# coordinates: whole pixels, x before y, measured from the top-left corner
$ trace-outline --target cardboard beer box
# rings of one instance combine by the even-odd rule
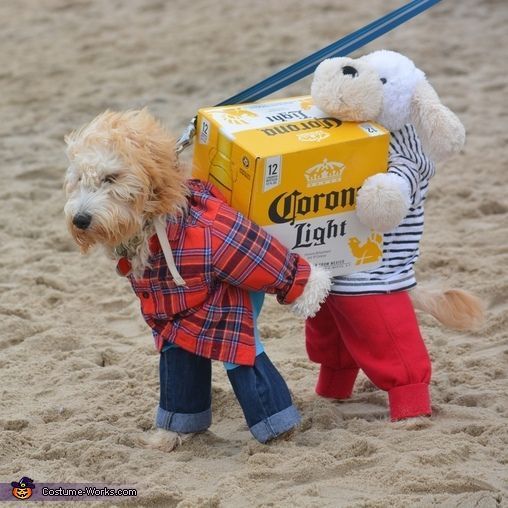
[[[261,226],[290,249],[301,254],[310,261],[327,268],[334,276],[378,267],[382,258],[382,236],[361,224],[355,215],[356,194],[367,176],[387,170],[389,134],[383,127],[374,123],[360,123],[344,122],[328,117],[312,103],[312,99],[308,96],[232,106],[205,108],[198,112],[193,165],[193,177],[210,181],[223,193],[230,205]]]

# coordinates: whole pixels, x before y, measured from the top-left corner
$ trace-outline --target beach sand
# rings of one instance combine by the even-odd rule
[[[477,292],[487,307],[487,323],[475,334],[447,331],[426,315],[419,318],[433,361],[433,419],[406,424],[388,422],[386,395],[361,375],[351,400],[339,403],[313,394],[318,369],[305,355],[303,324],[269,297],[260,324],[267,351],[286,378],[303,417],[302,428],[291,437],[263,446],[251,437],[221,364],[214,365],[213,424],[210,431],[186,441],[172,453],[140,447],[139,439],[152,429],[158,397],[158,357],[127,281],[115,275],[114,265],[99,252],[81,257],[65,229],[63,213],[64,135],[104,110],[148,106],[177,136],[200,107],[214,104],[405,3],[393,0],[315,1],[152,0],[21,0],[0,3],[2,34],[0,66],[0,483],[29,476],[37,482],[101,482],[137,486],[138,497],[114,505],[174,507],[408,507],[498,507],[508,504],[507,362],[508,358],[508,206],[506,194],[508,4],[502,0],[447,0],[355,54],[383,48],[404,52],[425,71],[446,105],[455,111],[466,125],[469,141],[461,154],[438,168],[427,203],[427,224],[417,273],[422,286],[458,287]],[[281,96],[308,94],[310,79],[306,79],[277,94]]]

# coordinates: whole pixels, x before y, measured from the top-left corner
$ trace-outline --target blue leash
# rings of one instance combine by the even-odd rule
[[[328,46],[314,53],[239,93],[216,105],[221,106],[255,101],[289,85],[312,73],[320,62],[327,58],[344,56],[365,45],[431,7],[442,0],[413,0],[402,7],[393,11],[362,28],[342,38]]]
[[[308,56],[254,85],[216,105],[221,106],[237,104],[256,101],[297,81],[312,73],[320,62],[327,58],[344,56],[365,45],[428,9],[442,0],[412,0],[405,5],[383,16],[377,20],[354,32],[342,38],[328,46]],[[178,152],[192,143],[193,134],[194,136],[196,116],[176,144]]]

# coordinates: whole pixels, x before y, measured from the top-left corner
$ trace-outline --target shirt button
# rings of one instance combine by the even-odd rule
[[[148,299],[150,297],[149,293],[145,291],[145,292],[142,293],[142,297],[146,299]]]

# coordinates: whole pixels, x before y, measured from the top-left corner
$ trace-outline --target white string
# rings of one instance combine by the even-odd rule
[[[184,280],[179,273],[175,263],[171,247],[168,240],[166,230],[166,221],[165,216],[159,216],[154,219],[154,225],[156,232],[158,238],[169,270],[171,274],[176,285],[181,286],[187,285]]]

